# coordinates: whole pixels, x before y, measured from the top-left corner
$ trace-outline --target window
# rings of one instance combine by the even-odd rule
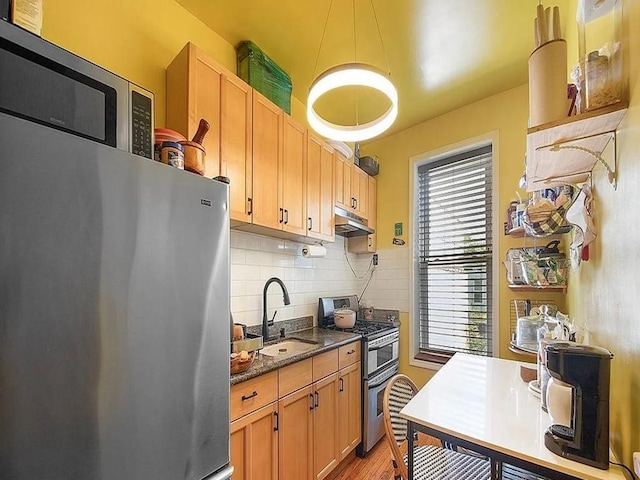
[[[492,298],[493,232],[492,215],[492,147],[490,145],[468,151],[418,163],[415,171],[414,240],[417,254],[414,266],[414,317],[417,321],[417,359],[443,364],[455,351],[483,355],[493,355]]]

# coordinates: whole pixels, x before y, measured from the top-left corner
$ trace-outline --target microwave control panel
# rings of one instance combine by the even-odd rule
[[[131,153],[152,159],[153,157],[153,102],[151,97],[132,89],[131,92],[131,141]]]

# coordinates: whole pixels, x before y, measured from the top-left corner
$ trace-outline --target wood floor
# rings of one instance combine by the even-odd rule
[[[390,448],[386,437],[383,437],[369,453],[366,458],[355,457],[343,468],[337,476],[333,477],[333,480],[357,480],[361,479],[372,480],[393,480],[394,476],[394,471],[391,460],[392,456]]]

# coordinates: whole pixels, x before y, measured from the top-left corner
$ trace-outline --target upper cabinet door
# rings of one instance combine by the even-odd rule
[[[228,177],[230,181],[230,219],[250,223],[252,214],[252,115],[253,107],[252,88],[236,76],[223,74],[221,78],[221,140],[220,157],[221,175]]]
[[[307,146],[307,236],[315,239],[333,241],[335,240],[334,227],[334,173],[335,161],[333,148],[309,131]]]
[[[367,205],[368,175],[356,165],[353,165],[352,169],[351,184],[351,191],[353,211],[359,216],[366,219],[367,217]]]
[[[253,223],[259,225],[281,230],[284,222],[284,211],[280,208],[279,187],[280,182],[279,167],[283,150],[282,145],[283,133],[283,111],[265,97],[254,90],[253,95],[253,195],[252,199]]]
[[[211,127],[203,142],[206,152],[205,169],[204,176],[211,178],[220,175],[220,127],[221,107],[220,96],[222,75],[225,69],[207,55],[189,42],[167,68],[167,127],[175,130],[191,140],[197,131],[201,117],[207,120]]]
[[[353,211],[355,203],[354,202],[352,188],[352,177],[353,163],[339,152],[336,151],[335,155],[336,159],[335,166],[336,170],[335,177],[336,205],[340,206],[348,211]]]
[[[280,206],[283,210],[284,219],[281,230],[305,236],[307,225],[306,204],[307,154],[307,140],[305,127],[295,121],[289,115],[284,115],[283,155],[280,167],[281,173],[280,178],[281,202]]]

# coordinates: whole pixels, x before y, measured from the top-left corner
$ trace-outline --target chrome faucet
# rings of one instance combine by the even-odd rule
[[[287,289],[282,280],[276,277],[271,277],[265,284],[263,291],[263,314],[262,335],[265,342],[269,340],[268,327],[274,325],[275,314],[274,319],[268,320],[267,315],[267,291],[270,284],[275,283],[279,284],[283,292],[283,299],[285,305],[290,305],[290,300],[289,295]]]

